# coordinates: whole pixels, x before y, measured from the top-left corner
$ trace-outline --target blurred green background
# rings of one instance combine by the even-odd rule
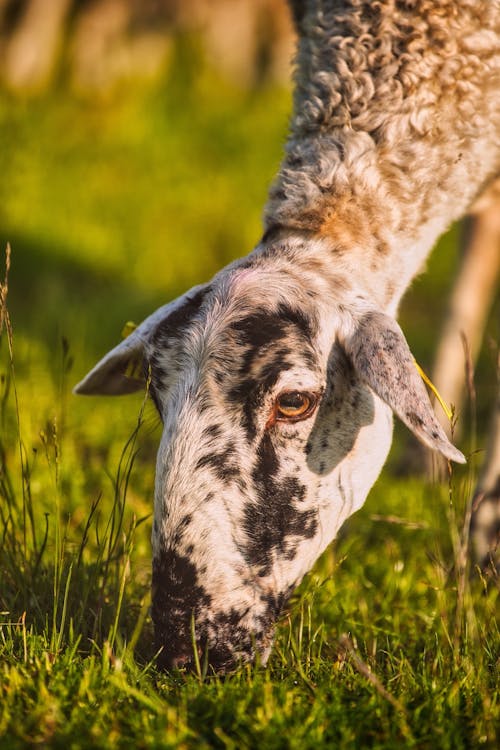
[[[293,39],[284,0],[215,0],[145,0],[55,0],[48,4],[42,0],[0,1],[0,51],[2,59],[0,105],[0,247],[13,247],[8,301],[14,329],[16,374],[25,436],[35,445],[43,422],[56,416],[62,429],[71,431],[78,449],[83,472],[89,472],[92,456],[113,454],[112,440],[124,437],[134,424],[141,397],[102,401],[72,397],[69,389],[119,338],[125,321],[137,321],[190,286],[204,281],[229,261],[250,251],[260,237],[262,212],[269,184],[277,170],[286,137],[291,100],[289,80]],[[456,226],[442,241],[430,264],[430,272],[416,282],[404,301],[401,322],[418,360],[429,371],[459,253]],[[478,368],[478,406],[482,430],[493,402],[496,357],[487,342],[498,337],[493,310]],[[153,458],[155,432],[145,447],[146,463]],[[408,436],[403,430],[397,443],[405,446]]]

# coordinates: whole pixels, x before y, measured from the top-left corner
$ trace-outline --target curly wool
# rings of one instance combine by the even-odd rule
[[[500,1],[496,0],[313,0],[291,3],[299,34],[294,111],[286,154],[265,211],[266,229],[281,227],[306,230],[328,237],[338,249],[361,245],[378,253],[388,252],[394,242],[427,246],[420,251],[423,260],[436,238],[450,222],[463,214],[488,181],[500,172]]]

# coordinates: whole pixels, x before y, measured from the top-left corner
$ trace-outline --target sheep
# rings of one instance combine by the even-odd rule
[[[152,612],[160,667],[189,667],[193,665],[192,625],[198,650],[217,673],[258,657],[265,664],[272,646],[274,626],[289,596],[350,515],[362,506],[384,463],[391,443],[393,411],[425,445],[452,461],[465,462],[463,454],[451,444],[435,416],[408,345],[396,319],[400,299],[441,233],[475,203],[500,172],[499,7],[498,0],[297,0],[290,3],[298,37],[293,115],[285,155],[265,208],[263,237],[252,252],[150,315],[129,337],[109,352],[75,388],[81,394],[123,394],[147,387],[164,424],[156,465],[153,531]],[[142,363],[141,375],[132,374],[136,362]]]

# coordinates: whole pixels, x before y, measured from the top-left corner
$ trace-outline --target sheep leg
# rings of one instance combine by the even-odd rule
[[[485,192],[473,206],[465,225],[463,260],[452,292],[449,309],[436,355],[432,376],[432,381],[446,402],[453,405],[458,418],[454,431],[455,440],[460,431],[462,421],[460,417],[463,408],[468,368],[474,366],[480,349],[487,318],[497,290],[497,281],[500,274],[500,181],[496,180]],[[429,459],[429,473],[433,476],[446,476],[446,465],[439,456],[431,455]],[[438,409],[437,414],[446,432],[450,437],[451,427],[445,413]]]
[[[449,311],[445,323],[436,356],[432,379],[438,390],[447,402],[454,405],[457,414],[461,412],[466,382],[466,357],[469,356],[464,350],[464,340],[467,346],[472,363],[476,361],[480,348],[487,317],[495,295],[500,268],[500,182],[495,183],[496,192],[490,189],[487,196],[477,202],[467,220],[464,252],[462,264],[452,292]],[[446,415],[440,414],[444,427],[449,433],[450,427]]]

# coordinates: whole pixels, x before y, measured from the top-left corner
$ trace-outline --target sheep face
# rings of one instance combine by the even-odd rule
[[[416,383],[419,397],[427,398],[412,366],[408,348],[394,321],[379,312],[352,314],[355,304],[351,298],[348,316],[343,311],[351,291],[346,281],[276,264],[258,255],[222,271],[208,286],[200,287],[154,314],[95,368],[77,389],[81,392],[116,392],[133,389],[122,374],[133,353],[142,355],[150,392],[164,424],[157,460],[153,533],[153,582],[152,613],[161,663],[167,667],[193,664],[193,647],[216,671],[227,671],[243,660],[268,658],[273,636],[273,626],[293,590],[351,513],[361,506],[386,457],[391,440],[392,411],[377,395],[378,391],[414,430],[435,431],[429,406],[404,402]],[[404,379],[404,389],[394,403],[394,392]]]
[[[334,330],[324,336],[315,303],[301,304],[299,290],[291,300],[270,306],[259,277],[241,280],[242,272],[234,271],[229,282],[201,293],[157,327],[146,349],[151,376],[150,390],[165,425],[157,461],[153,546],[153,617],[165,664],[188,662],[192,656],[192,630],[193,626],[201,653],[208,649],[209,662],[220,671],[258,652],[265,660],[271,643],[273,625],[289,595],[337,531],[343,520],[361,505],[385,458],[391,435],[391,414],[359,379],[340,344],[333,344]],[[250,311],[245,299],[255,300]]]

